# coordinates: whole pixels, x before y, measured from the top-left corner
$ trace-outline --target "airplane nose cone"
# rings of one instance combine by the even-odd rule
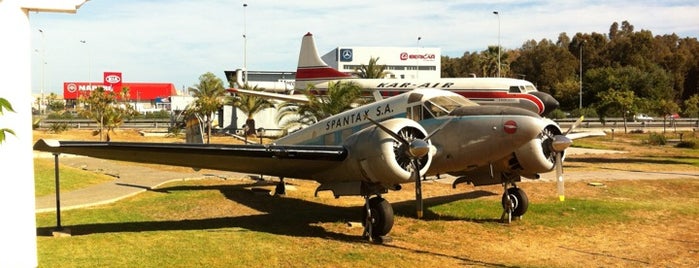
[[[537,91],[533,92],[530,93],[540,99],[543,102],[544,106],[544,110],[542,114],[540,115],[545,116],[554,110],[558,108],[560,104],[559,103],[556,99],[549,94],[544,92]]]

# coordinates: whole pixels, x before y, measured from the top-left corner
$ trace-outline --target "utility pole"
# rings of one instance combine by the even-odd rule
[[[498,77],[501,77],[501,53],[500,34],[500,26],[501,28],[500,20],[500,16],[498,11],[493,11],[493,15],[494,14],[497,16],[498,20],[498,61],[497,63]]]
[[[243,65],[244,75],[244,83],[247,84],[248,82],[247,58],[247,43],[246,24],[246,15],[247,3],[243,3],[244,17],[244,29],[243,33],[244,45],[244,61]]]
[[[580,62],[579,71],[579,108],[582,112],[583,104],[583,93],[582,89],[583,85],[583,73],[582,60],[583,62],[582,55],[583,45],[586,41],[587,40],[583,40],[580,44],[579,51],[579,64]]]

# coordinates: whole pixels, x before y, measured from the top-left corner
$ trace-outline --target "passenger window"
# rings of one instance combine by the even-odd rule
[[[408,107],[407,110],[407,118],[412,119],[410,120],[418,121],[423,119],[422,112],[422,111],[420,108],[420,106],[415,106],[411,107]]]

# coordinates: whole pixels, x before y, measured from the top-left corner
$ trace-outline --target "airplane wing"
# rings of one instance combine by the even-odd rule
[[[307,103],[309,100],[305,95],[301,94],[282,94],[260,91],[253,90],[249,90],[234,88],[228,89],[228,91],[232,93],[238,93],[256,96],[274,99],[285,101],[301,103]]]
[[[106,159],[145,163],[182,166],[187,167],[230,171],[288,177],[312,179],[314,174],[335,167],[347,157],[347,149],[341,146],[275,145],[238,145],[204,144],[148,143],[122,142],[96,142],[74,141],[39,140],[34,144],[34,150],[56,153],[74,154]]]

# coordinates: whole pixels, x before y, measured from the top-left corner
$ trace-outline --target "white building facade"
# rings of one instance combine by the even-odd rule
[[[363,64],[368,64],[371,58],[378,58],[377,64],[382,65],[386,65],[386,70],[389,74],[384,78],[407,79],[437,79],[441,77],[441,48],[407,47],[337,47],[321,57],[330,66],[342,72],[348,73],[352,73]]]

